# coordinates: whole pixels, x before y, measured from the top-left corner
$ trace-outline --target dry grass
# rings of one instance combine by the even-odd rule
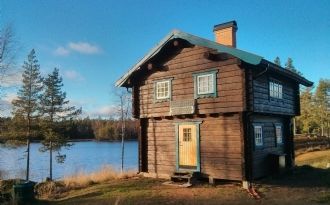
[[[300,155],[296,157],[296,163],[298,166],[307,165],[317,168],[321,168],[323,169],[330,168],[330,150],[326,150],[324,151],[319,151],[311,152]]]
[[[136,172],[130,171],[129,171],[122,173],[114,169],[110,166],[104,166],[99,170],[95,172],[91,173],[79,172],[78,174],[70,176],[64,177],[63,182],[65,186],[66,187],[71,189],[87,187],[88,185],[95,184],[108,181],[114,179],[130,178],[131,177],[136,176]]]
[[[95,172],[90,173],[80,172],[78,174],[64,177],[62,181],[52,181],[39,183],[36,187],[37,197],[40,199],[56,199],[64,196],[68,194],[72,190],[80,189],[85,188],[93,184],[97,184],[108,181],[116,179],[124,179],[136,176],[136,172],[131,171],[125,172],[122,174],[118,171],[114,170],[111,166],[104,166],[99,170]]]

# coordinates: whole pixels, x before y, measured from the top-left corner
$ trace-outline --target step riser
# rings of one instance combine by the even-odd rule
[[[174,172],[172,176],[171,177],[171,181],[174,182],[187,182],[188,184],[192,184],[192,182],[194,182],[200,177],[200,173],[194,172]]]

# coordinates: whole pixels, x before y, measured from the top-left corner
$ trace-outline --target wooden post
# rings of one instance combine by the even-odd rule
[[[295,137],[296,133],[296,121],[294,116],[293,121],[293,134]]]
[[[209,177],[209,184],[210,184],[214,185],[215,183],[215,179],[213,177]]]

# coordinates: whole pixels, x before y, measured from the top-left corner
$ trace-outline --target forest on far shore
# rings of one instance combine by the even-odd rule
[[[121,121],[114,119],[95,119],[85,118],[83,119],[78,119],[68,122],[63,134],[69,139],[73,140],[84,139],[105,140],[114,141],[121,140]],[[13,139],[17,139],[14,134],[17,133],[17,127],[13,127],[15,119],[7,117],[9,118],[0,118],[0,141],[5,141]],[[125,140],[130,140],[137,139],[139,126],[138,121],[129,119],[130,120],[125,120]],[[41,133],[35,132],[31,140],[41,140],[42,138]]]

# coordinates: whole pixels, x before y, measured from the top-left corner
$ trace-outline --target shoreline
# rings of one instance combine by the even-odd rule
[[[108,139],[110,140],[105,139],[99,140],[91,138],[92,139],[70,139],[66,141],[71,142],[93,142],[91,141],[98,142],[121,142],[121,140],[112,140]],[[42,140],[32,140],[29,142],[34,143],[41,143]],[[123,141],[127,142],[134,141],[138,141],[138,139],[128,139]],[[0,141],[0,144],[6,144],[6,141]],[[21,141],[22,143],[20,144],[25,144],[25,141]]]

